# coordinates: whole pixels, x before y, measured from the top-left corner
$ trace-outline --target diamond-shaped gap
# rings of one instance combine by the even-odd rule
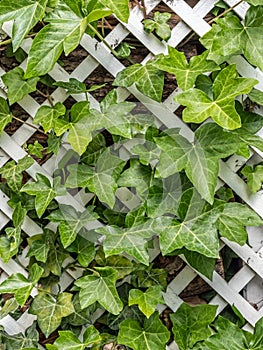
[[[43,154],[42,155],[41,157],[37,156],[39,155],[31,154],[32,158],[36,161],[41,165],[45,163],[52,155],[54,153],[48,153],[47,154],[46,149],[48,146],[48,134],[42,132],[42,129],[39,129],[39,131],[37,131],[29,138],[24,146],[27,150],[29,146],[29,145],[33,145],[36,143],[40,144],[43,148],[43,150],[39,152]]]
[[[68,55],[66,56],[63,52],[62,55],[60,57],[58,62],[67,73],[71,74],[78,65],[89,55],[87,51],[80,45],[75,49],[75,50]]]
[[[51,95],[55,90],[57,87],[52,84],[56,82],[55,81],[52,77],[47,74],[47,75],[44,76],[40,78],[40,80],[37,84],[37,90],[29,94],[32,97],[40,104],[44,103],[46,100],[47,99],[52,99]]]
[[[8,135],[12,136],[23,124],[23,122],[27,122],[25,121],[30,117],[24,109],[17,103],[16,103],[12,105],[10,109],[13,116],[12,122],[11,122],[7,124],[4,130]]]
[[[256,275],[243,289],[240,293],[256,310],[260,310],[263,306],[263,290],[262,285],[263,287],[263,281],[261,277]]]
[[[166,13],[164,12],[170,13],[171,17],[168,22],[167,22],[171,30],[172,29],[180,22],[181,18],[168,6],[163,2],[161,2],[148,14],[147,14],[146,18],[152,19],[154,18],[154,14],[155,12]],[[171,0],[170,1],[173,5],[173,0]]]

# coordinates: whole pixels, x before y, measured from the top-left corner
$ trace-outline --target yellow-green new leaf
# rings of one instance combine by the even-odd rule
[[[129,16],[129,0],[100,0],[101,3],[112,10],[113,13],[122,21],[126,23],[128,22]]]
[[[8,123],[12,121],[12,115],[10,112],[10,110],[7,102],[6,99],[0,96],[0,136],[1,134]]]
[[[242,94],[246,94],[250,92],[254,85],[258,84],[257,80],[250,78],[243,78],[237,77],[236,69],[235,65],[230,65],[222,70],[217,76],[212,87],[213,93],[213,100],[207,94],[200,90],[193,88],[182,93],[176,96],[175,100],[187,108],[183,111],[183,120],[186,122],[201,123],[210,117],[212,117],[215,122],[225,129],[233,130],[241,127],[241,119],[235,108],[235,97]]]
[[[249,187],[252,193],[255,193],[261,189],[263,181],[263,165],[258,165],[253,168],[246,166],[242,169],[241,173],[245,176],[246,176],[247,180],[248,187]]]
[[[47,132],[56,127],[57,123],[59,117],[64,115],[66,112],[66,108],[60,101],[53,106],[52,107],[48,106],[41,106],[38,110],[35,116],[34,121],[35,124],[41,124],[45,132]]]
[[[144,314],[148,318],[155,312],[157,303],[158,304],[163,304],[164,302],[162,295],[162,287],[160,286],[154,286],[150,287],[144,292],[138,289],[134,289],[130,290],[129,295],[129,306],[136,304],[138,304],[139,308]]]

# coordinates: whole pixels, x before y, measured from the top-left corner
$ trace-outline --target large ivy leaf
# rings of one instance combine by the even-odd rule
[[[236,69],[235,65],[229,65],[218,74],[213,84],[212,90],[213,92],[213,100],[204,92],[198,89],[192,88],[176,96],[175,100],[181,104],[187,107],[183,112],[183,121],[188,122],[201,123],[211,116],[215,122],[224,128],[231,130],[239,128],[241,124],[240,116],[235,109],[235,105],[234,100],[236,96],[250,92],[253,86],[257,84],[257,80],[250,78],[243,78],[237,77]]]
[[[5,332],[1,332],[2,338],[1,347],[3,344],[4,348],[3,349],[21,350],[28,349],[36,349],[38,345],[39,336],[38,332],[36,328],[36,322],[34,322],[30,327],[26,329],[25,334],[21,333],[16,334],[14,335],[10,335]]]
[[[52,212],[47,218],[52,221],[59,223],[59,231],[62,244],[66,248],[75,241],[77,235],[80,231],[89,222],[96,220],[99,216],[93,212],[94,207],[88,207],[84,212],[80,213],[76,209],[69,205],[60,205],[58,210]]]
[[[27,300],[33,288],[41,277],[44,270],[39,266],[36,264],[34,264],[31,269],[31,273],[29,277],[29,279],[20,273],[13,274],[6,279],[0,286],[0,293],[14,293],[14,296],[20,306],[23,306]]]
[[[46,209],[53,199],[57,196],[61,196],[66,194],[66,190],[60,186],[60,178],[58,177],[54,179],[53,187],[52,187],[48,178],[41,174],[36,174],[36,182],[28,183],[22,187],[21,192],[26,192],[27,194],[35,196],[35,206],[38,217],[41,217],[44,213]]]
[[[67,55],[77,47],[87,27],[87,19],[76,16],[67,6],[63,5],[52,11],[46,19],[50,23],[42,28],[35,37],[29,53],[27,67],[25,75],[26,78],[36,77],[48,73],[57,61],[64,50],[65,54]]]
[[[10,110],[7,102],[6,99],[0,96],[0,136],[3,131],[5,127],[8,123],[12,121],[12,115],[10,112]]]
[[[173,329],[174,339],[177,344],[181,350],[187,350],[193,347],[193,345],[199,341],[204,340],[209,337],[212,333],[211,327],[209,329],[209,324],[215,319],[217,306],[213,305],[200,305],[192,307],[185,303],[183,303],[175,313],[170,315],[171,320],[173,324]]]
[[[40,0],[36,1],[30,0],[22,0],[18,1],[14,0],[2,0],[0,3],[0,22],[6,22],[4,21],[14,20],[12,35],[12,41],[13,51],[16,51],[20,46],[24,38],[29,32],[42,18],[45,12],[47,0]]]
[[[15,161],[11,161],[7,163],[1,168],[0,169],[0,173],[3,179],[4,178],[5,178],[10,188],[15,192],[19,192],[22,186],[23,172],[24,171],[34,164],[34,160],[30,157],[29,156],[25,156],[25,157],[19,160],[16,165]]]
[[[203,52],[201,55],[195,56],[191,58],[189,64],[187,61],[185,56],[183,52],[180,52],[174,48],[168,45],[168,55],[161,54],[156,57],[153,63],[155,67],[159,69],[175,75],[177,82],[178,86],[184,91],[189,89],[193,87],[197,77],[201,74],[219,69],[215,62],[207,60],[208,51]]]
[[[230,240],[237,242],[241,245],[245,244],[247,240],[247,232],[244,226],[259,226],[263,224],[263,222],[257,214],[253,210],[246,206],[239,203],[226,203],[223,210],[220,215],[218,221],[218,228],[220,232],[221,236],[225,237]]]
[[[263,70],[263,43],[262,39],[263,35],[263,6],[256,6],[258,7],[251,6],[246,13],[244,25],[241,22],[239,18],[233,15],[218,19],[216,24],[213,25],[211,30],[200,39],[201,42],[209,51],[208,59],[212,59],[219,64],[223,62],[235,54],[243,53],[249,62]]]
[[[162,295],[162,287],[160,286],[153,286],[149,288],[144,292],[138,289],[134,289],[130,290],[129,295],[129,306],[136,304],[138,304],[139,308],[143,313],[148,318],[155,312],[157,303],[158,304],[163,304],[164,302]]]
[[[197,252],[208,257],[214,258],[218,258],[218,249],[219,245],[217,231],[216,223],[220,213],[221,208],[207,208],[205,201],[203,201],[195,189],[188,189],[183,193],[178,210],[180,220],[175,219],[167,216],[161,217],[155,219],[155,230],[160,234],[160,244],[161,250],[164,255],[170,253],[176,249],[180,249],[184,247],[189,250]]]
[[[34,118],[34,123],[37,124],[41,124],[45,132],[47,132],[56,127],[58,123],[58,118],[66,113],[66,108],[60,101],[53,106],[52,107],[48,106],[41,106],[38,110]]]
[[[140,349],[148,350],[165,350],[165,344],[169,341],[170,333],[160,320],[157,311],[149,319],[145,319],[143,326],[141,326],[139,322],[135,320],[130,319],[123,321],[120,325],[120,330],[118,336],[118,343],[123,344],[134,350],[142,350]]]
[[[255,193],[261,189],[263,181],[263,167],[262,165],[258,165],[253,168],[249,166],[245,166],[242,170],[241,172],[245,177],[246,175],[247,181],[248,186],[253,194],[254,193]]]
[[[89,326],[85,331],[83,335],[83,341],[80,341],[79,339],[73,332],[69,331],[59,331],[59,336],[54,343],[54,345],[50,348],[48,344],[46,349],[51,349],[51,350],[55,349],[60,350],[85,350],[88,346],[101,340],[101,338],[98,331],[97,330],[94,326]]]
[[[96,232],[106,236],[106,237],[103,243],[103,248],[106,256],[116,255],[124,252],[132,256],[143,264],[148,265],[149,263],[149,255],[147,251],[147,241],[151,239],[154,234],[156,233],[153,229],[153,221],[147,221],[146,223],[142,224],[123,229],[119,227],[106,226],[96,229]]]
[[[117,278],[117,271],[110,267],[96,267],[96,270],[94,270],[93,274],[87,275],[79,279],[75,283],[75,285],[80,288],[79,296],[80,300],[81,307],[84,308],[98,301],[102,307],[114,315],[118,315],[122,309],[123,305],[115,286]]]
[[[43,293],[38,294],[34,299],[29,309],[29,313],[37,315],[37,321],[40,328],[47,338],[61,323],[62,318],[67,316],[74,312],[74,308],[72,302],[72,294],[63,292],[65,293],[58,294],[57,300],[49,294]]]
[[[154,66],[152,62],[147,62],[146,65],[139,64],[135,64],[128,67],[119,72],[114,80],[113,85],[125,87],[129,87],[135,83],[135,84],[139,91],[153,99],[159,102],[161,101],[164,82],[164,74],[158,69]]]
[[[2,79],[4,83],[8,88],[8,93],[7,93],[10,104],[11,105],[18,101],[19,101],[25,96],[31,92],[35,91],[36,89],[36,85],[40,78],[36,77],[25,79],[23,69],[20,67],[15,67],[15,68],[9,71],[2,76]],[[0,4],[1,6],[1,1]]]
[[[127,23],[129,18],[129,0],[101,0],[99,1],[107,7],[110,8],[115,15],[122,21]]]

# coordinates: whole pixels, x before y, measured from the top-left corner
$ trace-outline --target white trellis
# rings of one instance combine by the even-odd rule
[[[243,261],[243,266],[228,283],[215,271],[212,282],[201,276],[217,293],[210,303],[219,305],[218,314],[229,304],[235,305],[247,321],[247,329],[251,328],[263,315],[263,290],[262,286],[263,278],[263,232],[262,228],[249,228],[249,245],[240,246],[225,239],[221,239],[221,247],[226,245],[236,253]],[[113,77],[124,68],[123,64],[111,54],[106,46],[85,34],[80,45],[87,51],[88,56],[82,60],[70,75],[57,63],[49,75],[57,81],[67,81],[71,76],[82,81],[86,80],[99,65],[103,66]],[[214,7],[218,0],[200,0],[192,9],[184,0],[162,0],[170,9],[179,16],[181,20],[173,29],[168,44],[175,47],[182,43],[187,35],[192,31],[201,36],[210,30],[210,25],[203,19]],[[249,160],[235,155],[225,162],[221,161],[218,186],[225,183],[245,202],[257,213],[263,218],[263,190],[253,196],[244,182],[236,173],[246,162],[252,164],[256,161],[263,160],[263,153],[253,147]],[[157,123],[169,127],[181,127],[181,133],[191,141],[194,133],[177,117],[175,112],[179,105],[172,98],[180,92],[178,88],[162,103],[158,103],[142,95],[134,86],[128,89],[117,88],[119,100],[125,100],[131,92],[156,118]],[[123,41],[130,33],[140,41],[150,52],[144,59],[143,63],[147,62],[154,54],[165,53],[167,48],[165,44],[161,42],[152,34],[148,34],[142,29],[143,12],[136,6],[131,12],[129,23],[125,24],[119,23],[106,38],[107,42],[113,47]],[[4,132],[0,137],[0,167],[11,159],[17,161],[25,156],[26,152],[22,147],[34,133],[33,129],[24,124],[11,136]],[[169,284],[165,296],[166,304],[174,311],[179,307],[182,301],[178,296],[199,273],[187,265]],[[31,177],[35,178],[36,173],[42,173],[51,179],[54,170],[59,161],[65,156],[68,150],[68,145],[63,145],[60,149],[58,156],[54,156],[41,166],[36,163],[27,171]],[[259,69],[252,67],[242,56],[236,56],[228,62],[236,63],[238,72],[243,76],[256,78],[259,82],[257,88],[263,91],[263,74]],[[36,317],[25,312],[17,322],[10,316],[3,318],[0,322],[9,334],[20,332],[31,325]],[[24,255],[15,260],[11,260],[6,265],[0,260],[0,266],[3,271],[0,278],[0,282],[16,271],[27,275],[26,269],[28,262],[25,251]],[[69,194],[58,198],[59,203],[71,203],[79,211],[85,210],[83,204],[89,201],[90,195],[81,191],[73,197]],[[0,191],[0,230],[12,219],[12,210],[7,203],[8,199],[6,195]],[[31,96],[27,96],[18,103],[28,115],[28,120],[30,124],[40,106]],[[42,229],[27,217],[23,226],[23,231],[29,236],[41,233]],[[79,272],[66,271],[63,275],[60,282],[63,291],[69,286],[73,280],[79,277]],[[68,96],[63,89],[58,88],[51,94],[55,102],[64,102]],[[247,4],[243,3],[233,9],[243,19],[248,8]],[[152,11],[162,1],[154,0],[144,0],[148,12]],[[3,25],[2,30],[11,36],[12,31],[12,21]],[[26,39],[21,45],[24,51],[28,52],[32,43],[32,39]],[[134,205],[130,199],[125,201],[124,193],[117,193],[120,199],[129,207]],[[93,108],[98,107],[98,102],[94,97],[89,96]],[[86,227],[93,228],[100,226],[100,222],[94,221]],[[230,6],[236,5],[237,0],[223,0]],[[166,348],[172,350],[179,349],[174,342]],[[74,100],[79,101],[83,99],[83,95],[74,95]],[[4,89],[0,89],[0,96],[6,97]],[[5,73],[0,64],[0,76]],[[263,109],[258,109],[257,113],[263,115]],[[20,67],[25,68],[25,60]],[[263,129],[258,134],[263,137]],[[48,104],[47,100],[42,104]]]

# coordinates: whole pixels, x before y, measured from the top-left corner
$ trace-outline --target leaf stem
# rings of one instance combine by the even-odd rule
[[[12,43],[12,38],[5,40],[1,42],[0,41],[0,46],[8,45],[8,44]],[[24,38],[26,39],[27,38],[31,38],[35,36],[36,36],[37,33],[33,33],[28,35]]]
[[[119,56],[117,51],[113,49],[110,45],[104,38],[97,30],[97,29],[93,27],[90,23],[87,23],[88,26],[98,37],[110,50],[114,56],[118,58]]]
[[[20,122],[21,123],[26,125],[45,135],[46,135],[46,133],[37,127],[25,121],[24,121],[21,119],[13,115],[12,114],[12,118]]]

